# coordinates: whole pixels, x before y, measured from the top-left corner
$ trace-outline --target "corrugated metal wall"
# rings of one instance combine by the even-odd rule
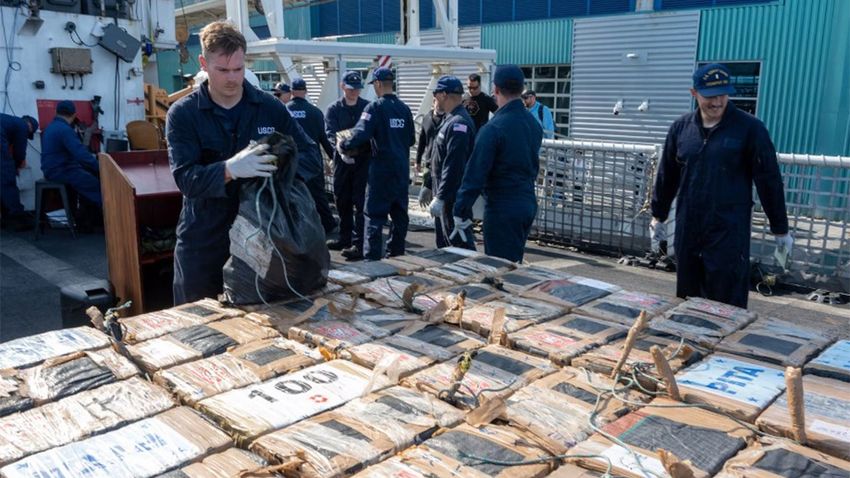
[[[570,63],[571,59],[573,19],[555,19],[541,21],[482,25],[481,30],[481,48],[497,50],[497,63],[501,64],[508,63],[528,65],[537,64],[561,64]]]
[[[758,113],[767,126],[778,151],[787,152],[850,156],[850,37],[850,0],[786,0],[780,4],[703,10],[698,55],[699,61],[762,61]]]
[[[397,71],[398,80],[397,85],[399,97],[408,105],[415,115],[425,93],[425,90],[431,78],[431,67],[427,65],[399,65]],[[459,45],[463,47],[472,47],[477,48],[481,46],[481,30],[478,26],[470,28],[461,28],[459,34]],[[436,29],[421,32],[421,46],[439,46],[445,44],[440,30]],[[469,67],[454,68],[452,74],[458,77],[465,83],[465,78],[470,74],[477,71],[477,67],[473,65]]]
[[[573,37],[571,109],[571,136],[577,139],[608,140],[619,142],[663,142],[669,125],[679,116],[691,108],[689,89],[695,61],[700,18],[699,11],[613,16],[575,20]],[[619,100],[623,101],[624,110],[618,115],[613,114],[614,106]],[[645,112],[638,111],[639,104],[649,99],[649,110]]]

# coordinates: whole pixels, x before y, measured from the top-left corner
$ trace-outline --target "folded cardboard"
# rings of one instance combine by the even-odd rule
[[[57,330],[0,343],[0,370],[9,369],[15,369],[33,366],[52,358],[84,351],[104,348],[110,345],[110,339],[103,333],[91,327],[84,326],[75,328]]]
[[[110,348],[74,353],[49,359],[36,366],[19,370],[9,369],[0,372],[0,416],[21,411],[52,401],[137,375],[139,371],[130,361]]]
[[[153,380],[167,388],[180,398],[183,403],[191,404],[219,393],[261,382],[268,379],[318,363],[323,359],[316,349],[288,339],[278,338],[258,341],[236,347],[223,354],[179,365],[156,373]]]
[[[728,461],[716,478],[843,478],[850,477],[850,462],[836,458],[786,440],[780,440],[769,437],[764,437]]]
[[[650,319],[674,307],[683,301],[681,299],[646,293],[642,292],[621,290],[586,304],[579,308],[575,312],[597,317],[629,326],[635,322],[641,312],[646,312]]]
[[[255,341],[279,337],[278,331],[260,325],[248,318],[238,317],[185,328],[164,336],[127,347],[128,351],[135,361],[146,371],[150,373],[176,365],[203,358],[224,353],[231,347]]]
[[[0,419],[0,466],[39,452],[80,440],[88,436],[110,430],[169,409],[175,405],[169,393],[160,387],[137,377],[133,377],[127,380],[114,383],[80,393],[40,407]]]
[[[850,461],[850,384],[836,380],[811,375],[803,376],[803,396],[806,438],[806,445],[813,448]],[[763,430],[774,435],[793,438],[787,394],[784,393],[756,419],[756,424]]]
[[[709,356],[703,360],[679,372],[675,377],[682,397],[685,402],[707,404],[723,412],[745,421],[752,422],[785,388],[784,369],[774,365],[740,357],[717,353]]]
[[[595,410],[594,423],[600,426],[618,418],[636,407],[603,392],[620,387],[607,377],[584,370],[566,367],[564,369],[533,382],[508,398],[506,408],[500,417],[515,427],[532,435],[549,450],[557,454],[563,454],[593,432],[590,424],[591,416]],[[632,402],[640,403],[647,400],[648,396],[632,391],[619,391],[616,396]]]
[[[120,322],[124,331],[123,341],[129,344],[134,344],[154,338],[188,327],[244,315],[241,310],[227,307],[212,299],[203,299],[195,302],[184,304],[171,308],[121,319]]]
[[[796,367],[801,367],[814,355],[823,349],[833,340],[832,336],[825,331],[772,318],[761,318],[739,331],[727,337],[717,345],[716,350],[775,364]]]
[[[338,406],[369,391],[367,387],[377,391],[389,384],[385,378],[372,376],[372,372],[361,366],[342,360],[336,360],[317,365],[254,385],[225,392],[198,402],[197,407],[231,433],[242,443],[265,433],[279,429]]]
[[[681,408],[679,402],[657,397],[646,407],[628,414],[601,428],[604,432],[617,438],[629,447],[624,448],[598,433],[570,450],[570,454],[581,455],[599,455],[595,457],[572,458],[571,462],[599,471],[605,471],[609,463],[613,466],[613,475],[630,478],[643,478],[647,476],[669,476],[658,453],[664,449],[681,462],[688,461],[694,477],[703,478],[712,476],[718,472],[726,461],[746,446],[753,433],[730,418],[697,408]]]
[[[625,336],[628,330],[625,326],[590,317],[573,314],[541,324],[523,329],[508,335],[508,344],[513,348],[534,355],[548,358],[557,364],[564,365],[569,364],[571,359],[587,350]]]
[[[179,407],[109,432],[32,455],[0,469],[0,475],[7,478],[56,477],[128,478],[133,477],[153,477],[229,447],[231,442],[227,435],[189,407]]]

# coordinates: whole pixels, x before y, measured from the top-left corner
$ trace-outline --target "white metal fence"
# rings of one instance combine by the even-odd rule
[[[560,140],[545,140],[541,152],[541,161],[537,195],[539,208],[533,236],[543,241],[616,253],[643,254],[649,247],[648,225],[650,220],[649,201],[657,163],[661,153],[661,147],[656,145]],[[791,154],[778,154],[783,169],[789,225],[795,237],[795,247],[789,269],[794,281],[833,290],[850,291],[850,158]],[[764,214],[757,202],[753,218],[751,259],[769,268],[774,266],[774,241]]]

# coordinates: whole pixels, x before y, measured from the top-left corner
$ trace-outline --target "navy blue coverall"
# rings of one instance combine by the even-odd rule
[[[439,131],[441,123],[445,117],[445,112],[437,112],[430,110],[423,118],[417,143],[417,151],[415,159],[415,163],[417,167],[421,167],[424,161],[425,172],[423,170],[423,187],[433,189],[430,172],[431,158],[431,150],[434,139]]]
[[[467,164],[454,208],[454,215],[466,219],[472,218],[472,207],[480,193],[485,198],[484,227],[484,242],[486,254],[517,262],[522,260],[526,241],[536,215],[537,207],[535,188],[539,167],[539,152],[542,142],[543,132],[539,122],[526,109],[521,99],[517,98],[502,106],[488,123],[479,131],[472,154]]]
[[[306,134],[312,140],[325,151],[328,157],[332,157],[334,148],[329,142],[325,134],[325,120],[322,111],[304,98],[294,97],[286,106],[291,115],[299,124]],[[333,216],[325,190],[325,177],[323,164],[320,163],[321,172],[306,180],[306,184],[313,198],[326,234],[331,232],[336,226],[336,222]],[[321,153],[317,152],[317,157],[321,159]]]
[[[756,186],[762,206],[769,220],[772,234],[784,234],[788,232],[783,186],[774,147],[762,122],[729,102],[720,123],[708,131],[704,130],[699,110],[684,115],[675,121],[669,129],[653,192],[651,207],[653,217],[663,221],[667,219],[673,199],[677,197],[675,241],[677,264],[677,297],[703,297],[741,307],[747,307],[752,199],[752,184]]]
[[[92,204],[102,207],[102,199],[98,173],[99,169],[96,157],[82,143],[76,132],[67,121],[57,115],[52,122],[44,130],[41,136],[41,169],[46,179],[63,183],[69,186]]]
[[[337,210],[340,218],[339,227],[339,242],[344,247],[355,246],[362,251],[365,225],[364,214],[365,195],[368,176],[369,160],[369,155],[354,156],[355,163],[350,165],[343,162],[340,155],[334,148],[334,167],[333,186]],[[353,128],[357,123],[369,102],[359,96],[355,105],[348,106],[343,96],[328,107],[326,115],[326,127],[325,131],[327,139],[333,146],[337,143],[336,133]]]
[[[238,212],[240,179],[225,182],[225,161],[247,146],[250,140],[257,140],[276,131],[293,137],[298,148],[298,161],[315,162],[318,150],[279,100],[257,89],[245,81],[243,85],[243,98],[235,108],[240,108],[238,120],[234,123],[228,117],[226,111],[212,102],[206,81],[198,89],[172,105],[168,112],[166,128],[170,166],[176,183],[183,195],[183,204],[176,232],[177,240],[174,255],[174,275],[173,290],[175,305],[218,295],[223,289],[222,268],[229,257],[229,230]]]
[[[27,143],[29,132],[29,124],[23,119],[12,115],[0,114],[0,198],[4,211],[9,217],[22,215],[24,211],[16,181],[18,168],[26,161]]]
[[[430,169],[432,189],[434,197],[444,202],[443,214],[435,219],[436,243],[438,248],[454,246],[475,250],[474,241],[470,230],[465,242],[458,233],[453,239],[450,236],[454,228],[452,213],[458,190],[461,184],[465,167],[474,147],[476,130],[472,119],[463,105],[459,105],[446,115],[441,124],[432,146],[430,155],[431,161]]]
[[[392,220],[392,230],[387,242],[388,256],[404,255],[406,237],[409,220],[407,210],[410,161],[409,156],[409,149],[415,142],[415,131],[411,110],[394,94],[387,94],[367,105],[354,129],[352,137],[345,141],[342,146],[344,150],[356,149],[371,141],[373,148],[369,166],[366,199],[365,241],[364,256],[370,260],[380,260],[383,256],[382,234],[388,213]]]

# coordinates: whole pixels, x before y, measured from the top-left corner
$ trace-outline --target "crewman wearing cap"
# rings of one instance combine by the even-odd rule
[[[382,232],[388,216],[392,219],[392,228],[387,244],[387,257],[403,255],[405,251],[405,241],[409,219],[407,210],[410,167],[409,161],[410,149],[415,143],[415,131],[411,111],[394,93],[394,74],[389,68],[381,67],[374,70],[372,83],[378,98],[365,108],[349,139],[338,141],[338,148],[341,154],[345,155],[371,142],[372,150],[369,166],[365,206],[365,239],[363,255],[369,260],[379,260],[384,257]]]
[[[11,227],[18,231],[31,229],[33,225],[32,218],[26,215],[20,200],[20,194],[16,180],[19,171],[26,166],[27,141],[33,139],[35,133],[38,129],[38,123],[35,118],[28,116],[18,117],[4,114],[0,114],[0,204],[2,204],[2,221],[3,227]]]
[[[301,127],[310,139],[316,143],[316,157],[319,158],[318,171],[313,171],[310,178],[304,178],[315,204],[326,234],[330,234],[336,227],[336,221],[331,210],[325,188],[325,176],[320,147],[324,150],[329,157],[333,157],[334,148],[328,140],[325,131],[325,118],[321,110],[312,104],[307,98],[307,85],[304,79],[296,78],[292,83],[292,99],[286,105],[291,115]]]
[[[735,93],[727,67],[720,64],[708,64],[694,71],[691,93],[697,103],[697,110],[682,116],[674,122],[668,131],[651,201],[652,221],[651,231],[656,241],[666,240],[666,221],[675,197],[676,205],[675,251],[677,262],[677,296],[682,297],[703,297],[741,307],[747,307],[749,284],[749,257],[753,183],[756,188],[779,249],[790,254],[793,243],[789,230],[785,204],[783,184],[774,147],[763,123],[753,116],[737,108],[728,98]]]
[[[365,197],[370,155],[368,148],[363,148],[359,153],[344,157],[336,150],[334,154],[334,169],[333,186],[337,210],[339,217],[339,238],[328,241],[328,248],[334,250],[343,250],[343,256],[355,259],[362,258],[365,222],[364,213]],[[325,132],[328,140],[333,144],[337,144],[337,132],[351,129],[356,125],[369,102],[359,96],[363,87],[361,75],[358,71],[348,71],[343,77],[340,87],[344,95],[329,106],[326,113],[326,125]]]
[[[440,110],[447,111],[432,145],[430,170],[432,189],[434,197],[428,208],[435,219],[436,243],[437,248],[456,246],[476,250],[470,231],[450,237],[454,229],[452,211],[468,159],[473,150],[476,134],[474,123],[463,104],[463,86],[460,80],[453,76],[442,76],[432,92]]]
[[[284,82],[279,82],[273,86],[272,94],[281,101],[284,105],[288,104],[292,97],[292,91],[290,85]]]
[[[499,108],[491,119],[478,134],[472,154],[466,166],[462,182],[453,211],[455,228],[452,234],[466,236],[471,225],[473,205],[479,195],[483,195],[485,201],[484,222],[484,245],[486,254],[517,262],[522,260],[526,241],[537,210],[535,187],[539,166],[539,152],[542,141],[543,131],[537,120],[528,113],[521,98],[525,80],[520,68],[515,65],[501,65],[496,68],[493,78],[495,99]]]
[[[76,117],[76,109],[74,103],[68,100],[58,102],[56,109],[56,116],[43,132],[41,136],[41,169],[46,179],[68,185],[90,203],[101,208],[102,204],[98,163],[95,155],[84,146],[76,132],[71,125]]]

